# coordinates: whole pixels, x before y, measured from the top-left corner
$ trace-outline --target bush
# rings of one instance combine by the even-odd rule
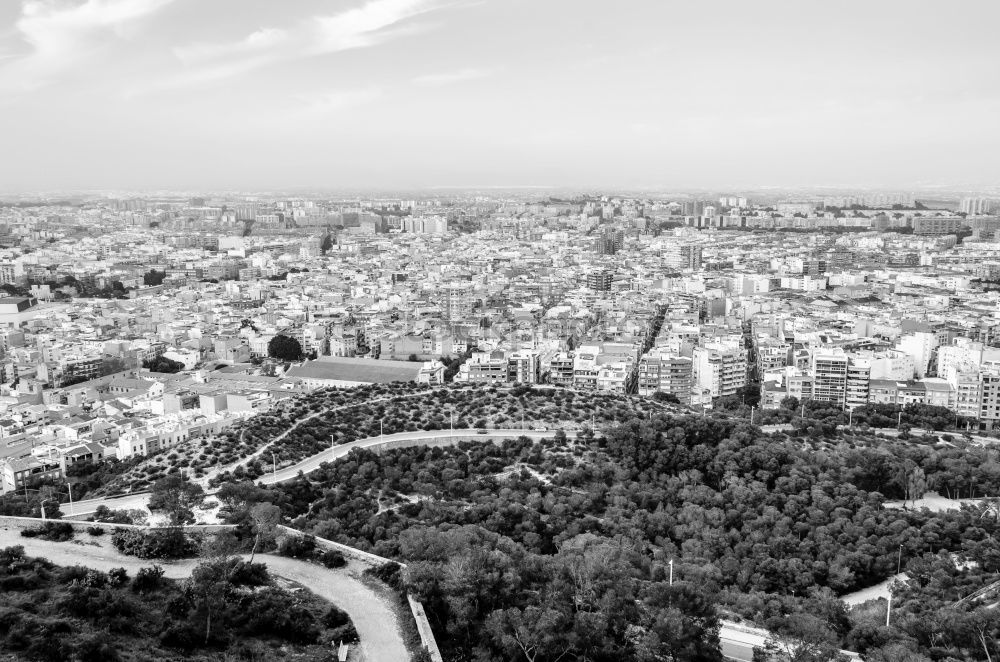
[[[69,584],[73,582],[83,582],[87,576],[89,569],[81,565],[59,568],[56,577],[56,581],[60,584]]]
[[[335,629],[329,634],[332,641],[351,643],[359,641],[359,637],[353,623],[348,623]]]
[[[313,614],[286,592],[280,589],[268,588],[253,594],[243,603],[238,626],[241,631],[258,636],[263,633],[272,635],[293,643],[308,644],[316,642],[320,634]]]
[[[234,586],[263,586],[268,585],[271,581],[266,565],[262,563],[251,563],[240,560],[234,560],[232,567],[229,573],[229,583]]]
[[[319,552],[315,555],[315,559],[327,568],[340,568],[347,565],[347,561],[343,554],[339,551],[333,550],[327,550],[325,551]]]
[[[94,536],[99,536],[104,535],[105,531],[103,527],[97,526],[89,526],[86,530],[89,535]]]
[[[164,573],[163,568],[157,565],[148,567],[140,568],[132,584],[132,590],[140,593],[144,593],[156,590],[163,584],[163,577]]]
[[[162,558],[167,559],[187,558],[193,556],[197,552],[197,548],[193,541],[187,538],[182,529],[173,527],[149,530],[129,529],[123,529],[115,531],[111,538],[112,543],[118,551],[124,554],[146,559]]]
[[[128,574],[125,568],[114,568],[108,572],[108,576],[109,584],[113,587],[121,587],[128,583]]]
[[[351,622],[348,614],[337,606],[331,606],[324,615],[322,619],[322,622],[325,627],[335,629]]]
[[[21,530],[20,535],[27,538],[39,537],[45,540],[56,542],[64,542],[72,539],[74,535],[74,530],[71,524],[60,522],[47,522],[40,526]]]
[[[365,570],[363,574],[376,578],[394,589],[398,591],[402,589],[401,565],[391,561],[375,567]]]
[[[283,537],[278,546],[278,555],[294,558],[306,558],[316,549],[316,542],[314,537],[310,536],[292,536]]]

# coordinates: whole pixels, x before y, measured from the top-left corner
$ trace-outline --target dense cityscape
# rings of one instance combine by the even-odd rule
[[[75,195],[11,199],[0,212],[3,361],[2,473],[5,514],[173,526],[192,523],[274,529],[280,520],[320,537],[341,564],[352,554],[412,560],[412,532],[371,536],[368,516],[396,529],[401,513],[424,523],[441,517],[418,506],[429,498],[444,507],[469,489],[380,480],[381,466],[350,500],[343,492],[350,479],[323,477],[368,448],[387,448],[379,463],[402,461],[413,445],[452,446],[445,456],[418,454],[407,462],[453,464],[452,452],[483,442],[504,443],[484,476],[468,467],[465,478],[533,492],[575,484],[559,455],[537,454],[550,443],[575,447],[600,434],[596,467],[635,424],[692,434],[712,420],[714,442],[749,429],[774,451],[785,434],[827,444],[843,438],[873,455],[835,460],[838,473],[858,465],[871,475],[841,478],[899,501],[892,508],[922,505],[926,521],[990,513],[1000,472],[990,444],[1000,421],[1000,343],[994,311],[1000,298],[1000,198],[868,192],[827,195],[799,191],[785,193],[626,195],[516,193],[340,199],[315,195]],[[783,620],[735,595],[724,577],[702,577],[711,554],[663,542],[670,572],[715,583],[722,625],[690,624],[634,648],[635,659],[662,659],[642,646],[691,648],[671,659],[749,659],[755,648],[792,659],[830,659],[827,644],[873,660],[920,660],[902,642],[883,646],[822,623],[821,641],[807,644],[809,623],[780,638]],[[813,596],[778,613],[856,604],[854,614],[871,612],[864,595],[883,602],[893,555],[861,563],[840,558],[801,586]],[[420,641],[432,659],[458,659],[500,626],[488,617],[467,643],[443,626],[458,615],[432,592],[423,594],[438,640]],[[506,534],[537,553],[612,554],[598,538],[574,543],[551,521],[531,536]],[[117,549],[143,557],[187,556],[190,543],[118,540]],[[967,530],[972,565],[995,566],[993,551]],[[969,450],[925,454],[936,429]],[[472,530],[436,543],[473,554]],[[783,592],[783,582],[756,575],[745,589]],[[276,509],[269,525],[256,523],[254,502]],[[168,630],[159,641],[185,649],[182,634]],[[278,553],[298,557],[299,549],[279,536]],[[553,650],[581,645],[556,638]]]
[[[7,0],[0,3],[0,427],[0,662],[1000,662],[1000,107],[996,0],[838,0],[666,0]]]

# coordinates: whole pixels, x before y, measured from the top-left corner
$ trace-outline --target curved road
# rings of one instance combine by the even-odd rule
[[[350,616],[358,632],[365,662],[405,661],[410,659],[394,611],[381,596],[362,582],[358,577],[365,565],[352,561],[346,569],[332,571],[311,563],[267,554],[258,554],[255,559],[264,562],[272,573],[301,584],[317,595],[345,610]],[[17,545],[23,546],[27,555],[43,557],[58,565],[81,565],[106,572],[113,568],[124,567],[133,578],[137,571],[154,563],[161,565],[167,578],[182,579],[190,575],[199,560],[163,561],[145,560],[123,555],[111,546],[106,536],[98,539],[78,534],[76,539],[85,545],[72,542],[55,543],[33,538],[22,538],[17,530],[0,529],[0,548]]]
[[[308,473],[316,469],[325,462],[330,462],[345,457],[354,449],[368,449],[374,451],[420,445],[454,445],[463,440],[481,441],[513,438],[524,436],[537,440],[548,438],[555,434],[556,430],[514,429],[491,429],[481,433],[474,429],[415,431],[367,438],[335,446],[330,449],[314,455],[293,465],[254,479],[265,484],[274,484],[294,479],[299,472]],[[576,431],[564,430],[568,438],[576,437]]]

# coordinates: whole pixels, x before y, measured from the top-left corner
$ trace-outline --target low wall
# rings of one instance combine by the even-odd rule
[[[423,606],[421,603],[408,594],[407,598],[415,620],[422,645],[426,648],[433,662],[443,662],[443,658],[437,645]]]
[[[66,519],[56,519],[50,518],[45,520],[38,518],[7,516],[0,516],[0,529],[15,530],[21,530],[29,528],[35,528],[47,522],[65,523],[71,525],[75,530],[83,531],[92,526],[97,526],[107,529],[152,529],[157,528],[146,525],[94,522]],[[234,529],[235,525],[219,524],[208,524],[206,525],[189,525],[182,527],[186,532],[197,533],[208,533]]]

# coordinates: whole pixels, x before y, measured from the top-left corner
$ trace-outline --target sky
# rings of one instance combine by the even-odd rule
[[[1,0],[0,13],[0,191],[111,189],[245,190],[287,188],[545,187],[749,190],[760,187],[985,187],[1000,184],[1000,3],[995,0],[698,0],[86,0]]]

